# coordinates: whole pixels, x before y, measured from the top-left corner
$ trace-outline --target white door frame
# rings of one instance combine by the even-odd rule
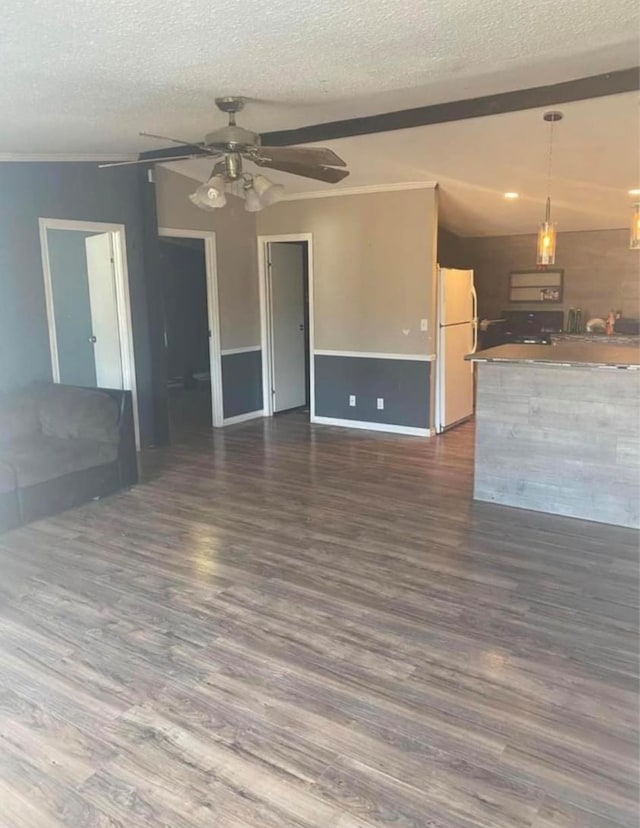
[[[312,233],[298,234],[259,235],[257,239],[260,304],[262,364],[263,406],[265,416],[273,416],[273,397],[272,322],[270,305],[271,287],[271,274],[267,264],[267,244],[275,242],[307,242],[308,301],[309,327],[308,333],[309,347],[310,420],[314,420],[315,414],[314,327],[313,239]]]
[[[216,235],[214,231],[182,229],[159,227],[158,232],[160,237],[203,239],[204,243],[207,295],[208,326],[210,331],[209,344],[211,388],[212,422],[213,427],[220,427],[224,425],[223,418],[223,394],[219,302],[217,264]]]
[[[136,447],[140,451],[140,433],[138,403],[129,283],[125,227],[123,224],[56,219],[39,217],[39,227],[50,351],[53,383],[60,383],[60,371],[55,324],[55,314],[47,233],[48,230],[61,230],[103,233],[111,233],[113,241],[114,267],[119,334],[121,345],[122,372],[124,388],[131,391]]]

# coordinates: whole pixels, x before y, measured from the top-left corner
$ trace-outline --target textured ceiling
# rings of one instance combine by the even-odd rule
[[[245,124],[261,132],[561,81],[634,65],[637,59],[638,0],[616,0],[560,3],[555,0],[354,0],[216,0],[99,0],[64,0],[4,0],[0,33],[0,57],[4,81],[0,86],[0,153],[128,153],[158,147],[136,136],[140,129],[197,140],[220,121],[212,100],[218,94],[240,94],[261,99],[246,112]]]
[[[535,232],[543,216],[547,190],[547,170],[549,127],[542,119],[543,109],[526,111],[325,142],[347,161],[352,174],[338,185],[328,185],[291,175],[263,170],[273,179],[285,184],[288,195],[342,190],[357,187],[407,182],[438,181],[441,189],[441,216],[446,227],[464,235],[494,235]],[[551,188],[554,218],[563,231],[627,227],[630,219],[630,188],[640,187],[638,97],[634,92],[562,105],[565,118],[555,126]],[[171,163],[169,168],[199,180],[206,179],[213,162],[197,160]],[[506,201],[502,195],[508,190],[520,193],[518,201]]]

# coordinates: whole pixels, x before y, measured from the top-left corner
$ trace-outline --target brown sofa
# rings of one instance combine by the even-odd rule
[[[0,394],[0,532],[69,508],[136,483],[138,478],[136,453],[130,392],[106,389],[90,389],[54,384],[40,384],[14,392]]]

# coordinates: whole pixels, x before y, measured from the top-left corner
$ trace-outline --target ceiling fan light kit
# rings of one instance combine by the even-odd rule
[[[317,147],[263,147],[260,135],[236,125],[236,114],[244,107],[244,101],[241,97],[228,96],[215,99],[217,107],[228,115],[228,125],[206,135],[203,142],[195,143],[149,133],[139,134],[185,146],[184,156],[166,156],[150,161],[146,159],[130,162],[121,162],[99,165],[103,167],[169,162],[178,160],[204,157],[219,158],[208,181],[199,187],[188,197],[199,209],[210,210],[221,208],[226,205],[225,187],[236,182],[242,181],[242,194],[245,199],[245,210],[255,212],[282,199],[284,195],[284,187],[271,181],[263,175],[252,175],[243,171],[243,160],[249,161],[257,166],[269,168],[329,183],[337,183],[349,175],[344,160],[330,149]]]

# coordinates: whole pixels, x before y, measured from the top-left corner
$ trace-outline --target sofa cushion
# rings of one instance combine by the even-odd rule
[[[3,494],[14,491],[17,487],[16,476],[14,470],[7,464],[0,462],[0,495]]]
[[[38,435],[34,437],[24,437],[7,444],[0,445],[0,458],[4,464],[12,467],[19,487],[23,488],[56,478],[72,472],[84,470],[112,462],[117,459],[117,446],[108,443],[89,440],[74,440],[45,435]]]
[[[38,397],[34,389],[24,389],[16,391],[0,393],[0,442],[10,441],[31,434],[39,433],[41,429],[39,415]]]
[[[116,446],[119,441],[119,433],[118,424],[119,410],[117,402],[107,394],[95,390],[56,385],[51,385],[42,390],[39,396],[40,404],[40,422],[45,436],[93,441]]]

